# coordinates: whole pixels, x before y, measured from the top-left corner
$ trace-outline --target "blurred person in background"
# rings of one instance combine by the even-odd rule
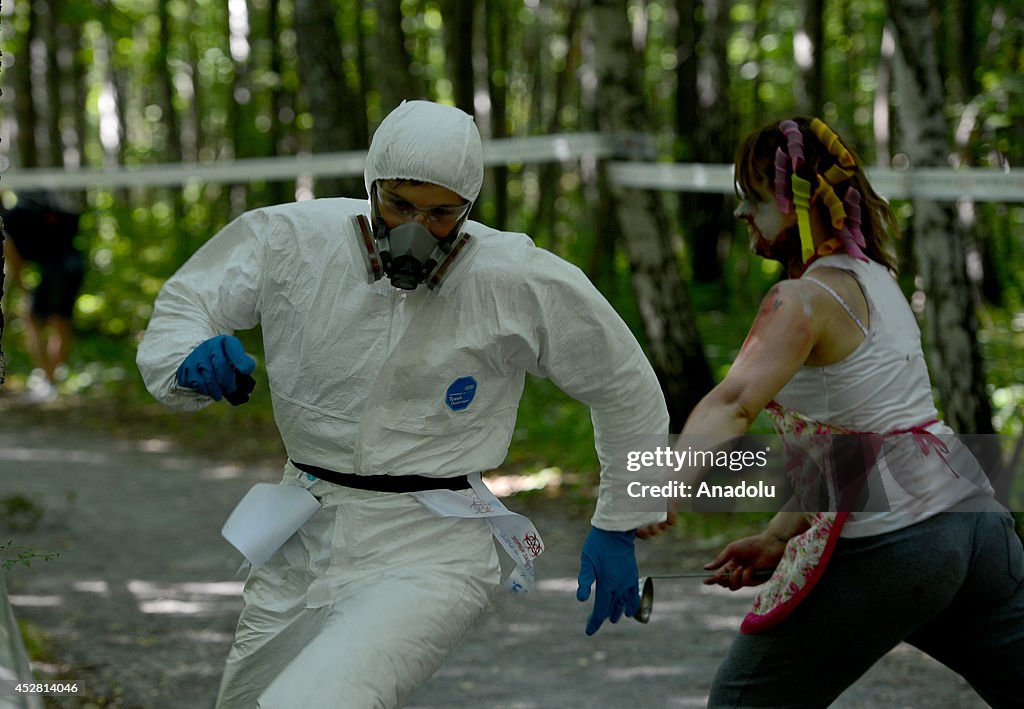
[[[71,350],[73,336],[72,312],[84,278],[84,259],[74,243],[79,229],[79,215],[67,199],[58,193],[45,191],[18,192],[15,207],[0,210],[5,234],[4,247],[10,290],[18,289],[26,295],[22,311],[24,328],[25,347],[35,369],[28,378],[27,401],[40,403],[54,400],[58,396],[57,380]],[[38,270],[35,287],[27,288],[27,270],[31,268]]]

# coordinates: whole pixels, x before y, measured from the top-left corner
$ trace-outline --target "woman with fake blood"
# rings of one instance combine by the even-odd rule
[[[709,701],[711,706],[826,706],[900,641],[911,643],[962,675],[992,706],[1021,706],[1021,679],[1024,675],[1024,554],[1010,514],[997,502],[975,459],[936,413],[916,320],[893,276],[896,266],[888,244],[898,231],[891,207],[874,192],[855,153],[821,120],[798,117],[755,130],[742,141],[736,156],[736,178],[742,201],[735,215],[747,223],[754,253],[782,263],[788,277],[770,290],[727,377],[694,408],[682,434],[725,439],[745,433],[762,408],[767,410],[780,433],[853,438],[872,444],[871,473],[852,508],[832,501],[830,507],[778,512],[762,534],[732,542],[706,567],[717,572],[709,582],[733,588],[764,584],[715,679]],[[756,571],[773,570],[768,582]]]

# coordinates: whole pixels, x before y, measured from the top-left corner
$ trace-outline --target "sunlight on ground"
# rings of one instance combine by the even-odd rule
[[[198,615],[215,611],[225,598],[241,597],[243,582],[208,582],[160,583],[138,580],[132,580],[127,583],[128,589],[136,599],[140,611],[147,614]]]
[[[186,637],[197,642],[203,642],[224,644],[228,644],[232,642],[234,638],[234,633],[225,633],[206,630],[200,631],[190,631],[184,634]]]
[[[54,462],[97,465],[110,464],[113,456],[93,451],[75,450],[71,449],[55,450],[46,450],[39,448],[15,447],[5,447],[0,452],[0,460],[19,462]]]
[[[166,439],[154,438],[141,440],[137,445],[138,450],[150,453],[165,453],[174,450],[174,443]]]
[[[32,607],[54,607],[63,604],[64,600],[62,596],[56,595],[10,595],[9,598],[10,603],[15,606]]]
[[[509,496],[519,492],[544,489],[550,486],[559,487],[564,479],[561,469],[552,466],[530,474],[520,475],[501,475],[487,476],[484,481],[489,489],[499,498]]]
[[[140,612],[148,614],[199,615],[215,611],[227,601],[233,603],[242,596],[243,581],[211,582],[160,583],[140,580],[127,581],[126,587],[135,599]],[[12,605],[24,607],[53,607],[65,603],[64,597],[59,595],[10,595]],[[74,591],[107,597],[111,596],[111,585],[105,580],[80,580],[72,583],[71,587]]]
[[[547,630],[547,626],[542,623],[514,623],[509,623],[505,632],[512,635],[519,634],[537,634],[545,632]]]
[[[727,631],[734,632],[742,622],[744,615],[718,615],[706,614],[701,617],[700,621],[702,625],[710,630],[717,631]]]
[[[99,594],[105,596],[110,596],[110,588],[108,582],[101,580],[94,581],[77,581],[72,583],[72,589],[78,592]]]
[[[202,601],[183,601],[171,599],[158,599],[156,600],[140,602],[139,608],[143,613],[152,614],[191,615],[196,615],[212,611],[214,606],[211,603]]]
[[[648,678],[671,676],[679,676],[687,674],[682,666],[644,666],[609,668],[607,675],[612,679],[620,681],[625,681]]]

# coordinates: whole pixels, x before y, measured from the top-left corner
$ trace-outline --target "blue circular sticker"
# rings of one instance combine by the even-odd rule
[[[470,405],[474,398],[477,390],[477,381],[471,376],[457,378],[449,386],[446,392],[446,403],[448,407],[454,411],[461,411],[466,409]]]

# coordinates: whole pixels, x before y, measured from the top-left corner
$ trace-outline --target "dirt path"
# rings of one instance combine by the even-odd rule
[[[154,441],[129,442],[58,430],[0,426],[0,499],[19,496],[42,508],[42,515],[31,532],[10,529],[28,520],[21,512],[0,520],[0,538],[61,554],[60,559],[8,571],[8,586],[17,615],[49,635],[55,664],[36,667],[41,676],[78,680],[91,704],[78,697],[50,697],[47,704],[58,707],[105,706],[181,709],[212,706],[240,603],[239,556],[218,534],[226,514],[253,482],[276,480],[277,467],[257,468],[219,464],[185,456]],[[529,511],[514,501],[509,506],[528,512],[544,535],[548,550],[538,563],[540,591],[529,601],[499,595],[479,625],[432,680],[415,694],[408,707],[418,709],[486,708],[543,709],[560,707],[647,708],[704,706],[710,680],[749,602],[749,595],[702,587],[698,582],[664,582],[659,585],[653,619],[647,627],[627,619],[588,638],[582,632],[587,610],[574,599],[577,554],[587,522],[584,518],[567,519],[553,503],[531,504]],[[898,647],[837,702],[838,707],[984,707],[961,679],[910,647]],[[640,545],[641,567],[646,573],[678,570],[683,555],[676,542],[662,539]]]

